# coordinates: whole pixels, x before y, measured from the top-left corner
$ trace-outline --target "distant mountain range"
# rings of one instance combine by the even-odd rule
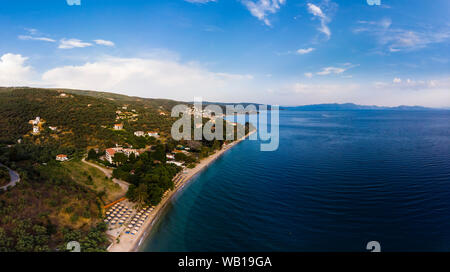
[[[439,110],[435,108],[430,108],[419,106],[405,106],[389,107],[375,106],[359,105],[352,103],[348,103],[342,104],[335,103],[331,104],[322,104],[308,105],[300,106],[282,107],[279,108],[283,110],[306,111],[331,111],[354,110],[388,110],[409,111],[418,111]]]
[[[359,105],[352,103],[345,103],[341,104],[337,103],[331,103],[327,104],[318,104],[298,106],[280,106],[280,110],[301,111],[332,111],[355,110],[386,110],[409,111],[418,111],[441,110],[450,110],[450,108],[431,108],[419,106],[403,106],[390,107],[370,105]],[[263,104],[243,102],[241,103],[231,103],[213,102],[209,102],[203,101],[203,105],[208,105],[213,104],[218,105],[223,107],[226,105],[241,105],[245,107],[249,105],[254,105],[258,108]],[[271,105],[267,105],[268,110],[271,110]],[[188,103],[193,104],[193,101]]]

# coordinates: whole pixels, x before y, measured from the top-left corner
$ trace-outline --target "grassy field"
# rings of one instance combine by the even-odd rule
[[[120,187],[118,184],[113,183],[111,179],[109,179],[99,170],[86,164],[85,164],[78,160],[75,160],[66,162],[62,163],[62,165],[69,173],[72,178],[77,182],[82,185],[88,187],[88,188],[97,192],[106,192],[102,198],[105,204],[107,204],[118,199],[122,197],[126,194]]]
[[[0,186],[2,186],[6,185],[10,182],[10,178],[9,171],[4,167],[0,167]]]

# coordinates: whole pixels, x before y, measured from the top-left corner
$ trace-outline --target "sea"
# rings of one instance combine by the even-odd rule
[[[286,110],[280,111],[279,126],[279,148],[271,152],[261,152],[261,141],[245,140],[228,151],[179,191],[170,203],[141,247],[141,251],[154,252],[178,252],[193,251],[208,252],[241,251],[286,252],[366,252],[368,242],[374,241],[380,245],[382,251],[450,251],[450,111],[357,110],[353,111],[297,111]]]

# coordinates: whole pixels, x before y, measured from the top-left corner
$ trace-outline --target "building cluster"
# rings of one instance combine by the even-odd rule
[[[29,123],[29,124],[33,125],[32,135],[36,135],[40,133],[40,129],[39,124],[40,126],[41,121],[40,117],[36,117],[34,120],[30,120]]]
[[[138,120],[138,113],[133,109],[130,111],[128,111],[128,106],[123,106],[123,107],[116,111],[116,120],[126,120],[134,122]]]
[[[150,137],[160,138],[159,137],[159,133],[154,131],[150,131],[146,132],[142,131],[136,131],[135,130],[134,135],[138,137],[143,137],[147,135]]]
[[[200,117],[212,119],[220,118],[224,118],[225,116],[224,114],[220,114],[216,115],[216,113],[210,110],[206,109],[200,109],[195,107],[191,107],[186,110],[186,112],[187,114],[192,115],[196,117]]]
[[[174,164],[181,167],[183,166],[183,163],[175,161],[175,156],[172,154],[166,154],[167,161],[166,162],[166,163],[173,164]]]
[[[46,123],[40,117],[36,117],[35,119],[29,121],[29,125],[30,123],[33,127],[32,132],[33,135],[37,135],[39,134],[43,123]],[[52,131],[57,131],[57,127],[53,126],[48,126],[48,128]]]
[[[112,148],[106,149],[105,155],[105,159],[110,163],[112,164],[113,162],[114,157],[116,153],[122,153],[126,155],[128,157],[132,154],[133,154],[137,157],[141,154],[147,150],[143,149],[135,149],[131,148],[115,147],[116,148]]]

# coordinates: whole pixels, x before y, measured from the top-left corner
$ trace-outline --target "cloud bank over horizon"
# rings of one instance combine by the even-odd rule
[[[198,63],[183,63],[178,60],[152,57],[146,58],[123,58],[108,56],[79,65],[71,65],[52,68],[42,73],[37,73],[31,66],[27,64],[28,58],[21,55],[8,53],[0,57],[0,86],[23,86],[79,89],[111,92],[148,98],[165,98],[183,101],[190,101],[195,97],[201,97],[205,100],[212,101],[235,102],[249,101],[256,103],[261,103],[287,105],[300,105],[326,103],[351,103],[382,106],[417,105],[432,107],[448,107],[450,99],[450,77],[431,80],[418,80],[394,78],[390,81],[385,82],[357,83],[308,83],[297,81],[282,83],[268,87],[259,82],[260,77],[249,74],[236,74],[210,71],[204,66]],[[322,76],[344,73],[352,65],[347,63],[346,68],[325,67],[317,74]],[[249,96],[241,96],[243,92]]]

